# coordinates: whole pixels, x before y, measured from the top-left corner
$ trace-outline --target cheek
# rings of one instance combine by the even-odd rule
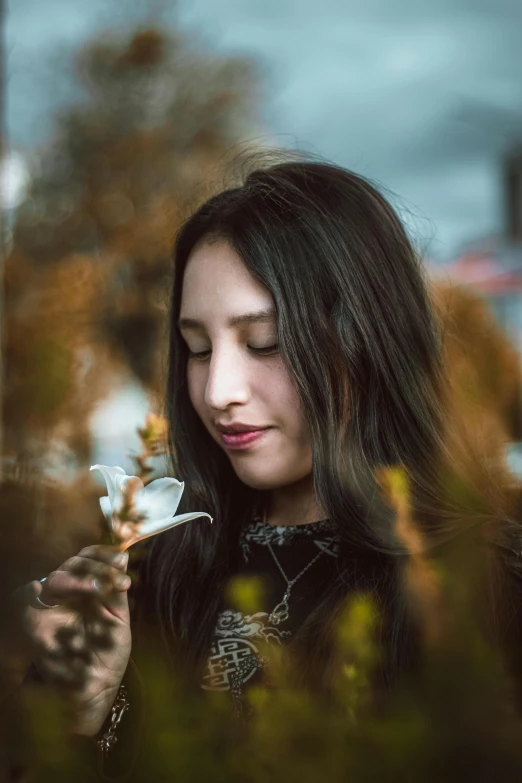
[[[279,427],[279,432],[275,431],[272,443],[273,450],[268,461],[264,460],[269,466],[266,474],[272,483],[270,487],[282,486],[298,481],[312,472],[312,452],[308,425],[297,389],[285,374],[266,385],[270,389],[267,407],[271,413],[271,420]]]
[[[266,380],[263,388],[269,390],[269,401],[270,409],[273,413],[275,421],[280,423],[284,431],[288,436],[301,442],[306,441],[308,428],[302,408],[300,397],[291,377],[284,371]]]

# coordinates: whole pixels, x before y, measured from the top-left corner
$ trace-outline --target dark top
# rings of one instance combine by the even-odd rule
[[[215,632],[202,682],[202,688],[209,691],[230,691],[236,713],[243,714],[245,689],[261,681],[267,661],[260,647],[260,641],[281,645],[291,638],[320,600],[321,596],[335,575],[339,548],[338,538],[333,525],[327,520],[303,525],[271,526],[256,515],[252,522],[242,531],[240,540],[241,565],[235,574],[260,577],[263,588],[259,610],[251,614],[244,614],[225,605],[219,613]],[[291,587],[287,605],[282,602],[288,587],[284,573],[289,581],[296,580]],[[277,566],[276,557],[283,572]]]

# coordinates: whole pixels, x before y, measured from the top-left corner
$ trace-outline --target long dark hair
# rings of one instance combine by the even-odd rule
[[[166,404],[173,475],[186,482],[179,513],[196,509],[211,514],[213,525],[203,518],[152,540],[147,573],[165,640],[174,640],[198,672],[208,651],[224,585],[235,567],[241,528],[264,503],[267,495],[243,484],[233,471],[229,459],[209,435],[190,403],[186,381],[187,349],[178,329],[183,275],[190,254],[199,242],[225,239],[238,254],[250,272],[271,291],[277,311],[279,350],[297,386],[309,426],[313,458],[313,480],[319,503],[336,526],[341,540],[341,554],[334,584],[293,642],[297,651],[306,649],[310,667],[300,666],[305,678],[323,670],[331,648],[331,622],[342,597],[355,587],[371,591],[381,601],[390,672],[407,663],[418,638],[400,587],[400,568],[405,546],[396,536],[391,509],[384,503],[375,478],[376,467],[401,463],[408,472],[414,486],[423,488],[417,514],[430,536],[429,507],[437,492],[436,458],[442,447],[443,428],[441,334],[429,298],[424,268],[395,210],[381,192],[364,177],[330,163],[294,157],[266,165],[243,166],[241,181],[207,199],[183,224],[175,241]]]

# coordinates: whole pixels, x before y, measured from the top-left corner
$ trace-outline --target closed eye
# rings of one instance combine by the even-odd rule
[[[251,350],[257,354],[264,356],[272,355],[278,352],[278,344],[262,348],[255,348],[251,346],[246,346]],[[210,350],[205,351],[201,352],[193,352],[188,349],[188,354],[189,358],[195,358],[201,360],[206,359],[211,352]]]

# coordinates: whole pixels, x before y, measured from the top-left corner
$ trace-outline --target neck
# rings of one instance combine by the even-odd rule
[[[274,526],[286,526],[310,524],[325,519],[326,514],[318,503],[313,487],[311,474],[303,479],[290,485],[272,490],[270,494],[265,518],[267,523]]]

